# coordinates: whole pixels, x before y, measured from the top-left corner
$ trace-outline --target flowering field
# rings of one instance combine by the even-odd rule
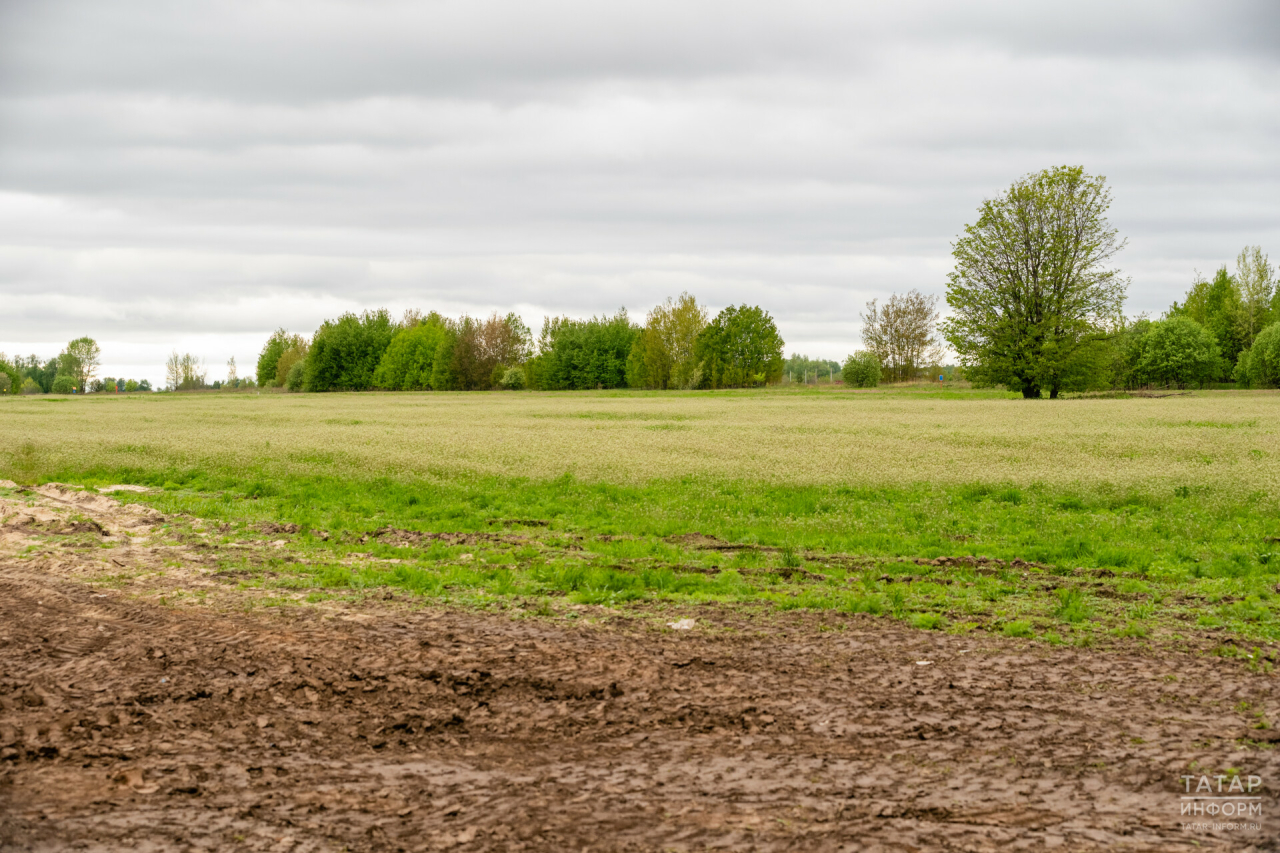
[[[1182,487],[1242,496],[1256,491],[1280,496],[1280,394],[1219,392],[1158,399],[1077,400],[1031,403],[997,394],[720,392],[684,393],[574,393],[251,395],[185,395],[54,400],[20,397],[0,400],[0,437],[10,456],[2,464],[44,471],[65,466],[221,472],[248,467],[286,474],[320,473],[355,478],[457,479],[479,475],[547,479],[569,474],[581,481],[636,485],[657,479],[689,477],[799,485],[907,486],[982,483],[1072,489],[1136,490],[1162,496]]]
[[[219,523],[232,538],[263,524],[298,525],[292,544],[307,560],[261,575],[261,583],[305,595],[343,595],[386,584],[454,600],[519,599],[545,610],[566,602],[617,604],[644,599],[702,598],[890,614],[927,628],[979,629],[1091,642],[1102,636],[1181,638],[1194,631],[1223,630],[1261,641],[1280,636],[1273,593],[1279,571],[1280,394],[1215,392],[1161,398],[1025,401],[997,392],[888,391],[852,392],[770,390],[760,392],[249,395],[162,395],[0,400],[0,476],[22,483],[135,484],[150,488],[125,498]],[[510,538],[453,540],[421,535],[495,531]],[[372,564],[352,564],[349,554],[371,555]]]

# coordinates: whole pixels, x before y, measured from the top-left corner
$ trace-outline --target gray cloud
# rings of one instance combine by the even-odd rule
[[[280,324],[306,331],[342,310],[383,305],[478,313],[516,306],[535,327],[544,313],[592,314],[626,305],[635,315],[684,288],[716,307],[746,300],[772,310],[792,348],[838,358],[858,345],[857,315],[865,300],[910,287],[942,292],[950,243],[981,202],[1029,170],[1075,162],[1109,177],[1115,192],[1114,222],[1131,242],[1120,263],[1133,276],[1130,309],[1158,312],[1187,288],[1194,268],[1210,270],[1253,242],[1280,254],[1280,173],[1273,152],[1280,130],[1280,12],[1273,3],[895,4],[888,10],[833,3],[291,3],[0,3],[0,348],[11,351],[92,333],[124,364],[155,377],[166,346],[200,347],[211,363],[252,360],[258,337]]]

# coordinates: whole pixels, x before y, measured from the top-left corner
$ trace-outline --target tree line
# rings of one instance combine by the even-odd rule
[[[532,389],[551,390],[614,388],[684,389],[745,387],[777,382],[783,374],[783,341],[770,314],[757,306],[730,306],[713,317],[692,295],[685,293],[650,310],[642,325],[632,321],[624,308],[613,314],[581,320],[563,316],[545,318],[537,339],[518,315],[495,313],[486,319],[410,311],[397,321],[385,310],[350,313],[326,322],[309,338],[280,328],[268,338],[258,358],[256,377],[258,385],[282,387],[289,391],[438,390]]]
[[[757,306],[729,306],[714,317],[687,292],[652,309],[640,325],[624,311],[591,319],[546,318],[537,339],[516,314],[453,318],[410,311],[397,322],[383,309],[328,320],[309,338],[280,329],[271,335],[259,355],[255,377],[238,378],[233,358],[228,364],[228,379],[212,387],[278,386],[295,391],[647,388],[687,389],[755,386],[780,381],[834,380],[837,368],[844,384],[857,387],[917,379],[924,373],[1005,387],[1031,398],[1073,392],[1157,386],[1200,387],[1232,381],[1245,389],[1280,386],[1280,292],[1270,260],[1258,245],[1243,248],[1231,273],[1225,264],[1209,279],[1197,274],[1188,292],[1158,319],[1123,315],[1129,281],[1110,262],[1126,244],[1105,217],[1112,198],[1104,177],[1088,175],[1080,166],[1062,166],[1027,175],[979,207],[977,219],[956,239],[946,293],[949,316],[941,318],[938,298],[915,291],[869,302],[861,315],[863,348],[839,364],[796,356],[783,360],[783,341],[771,316]],[[95,377],[100,353],[92,338],[80,338],[53,360],[0,358],[0,394],[147,389],[147,382]],[[174,353],[165,367],[169,391],[206,388],[206,372],[197,357]],[[959,357],[959,367],[941,367],[944,340]]]
[[[96,376],[100,363],[100,347],[93,338],[83,337],[71,341],[59,355],[51,359],[43,359],[36,355],[17,356],[10,360],[0,352],[0,394],[65,394],[93,392],[149,392],[153,389],[149,380]]]
[[[1223,265],[1210,281],[1197,273],[1189,292],[1158,319],[1125,317],[1122,310],[1129,282],[1109,261],[1126,245],[1105,217],[1112,198],[1104,178],[1089,175],[1080,167],[1063,166],[1028,175],[980,207],[976,223],[967,225],[953,247],[954,266],[945,295],[951,314],[940,321],[936,297],[914,292],[893,296],[882,308],[872,301],[862,316],[864,350],[845,361],[844,382],[859,386],[913,379],[926,369],[938,369],[944,339],[960,357],[960,374],[978,385],[1002,385],[1029,398],[1058,397],[1061,393],[1151,387],[1201,387],[1230,381],[1248,389],[1280,385],[1280,292],[1269,257],[1257,246],[1245,247],[1237,256],[1234,275]]]

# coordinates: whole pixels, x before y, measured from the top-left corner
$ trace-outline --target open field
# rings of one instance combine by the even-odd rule
[[[0,844],[27,849],[337,849],[1038,849],[1267,849],[1280,834],[1276,812],[1280,547],[1280,394],[1212,393],[1154,399],[1015,401],[993,392],[216,396],[0,400],[0,475],[24,486],[0,487],[0,808]],[[1181,774],[1263,778],[1261,830],[1185,830],[1179,815]],[[100,495],[92,488],[115,483],[145,488]]]
[[[2,401],[0,474],[20,482],[133,483],[154,489],[124,498],[223,524],[229,540],[254,523],[297,524],[290,553],[307,559],[256,577],[266,587],[338,590],[390,584],[441,598],[570,596],[581,603],[616,603],[643,598],[770,600],[781,606],[885,613],[937,628],[997,630],[1090,644],[1117,632],[1199,644],[1203,630],[1222,629],[1249,642],[1280,639],[1275,586],[1279,578],[1280,394],[1216,393],[1153,399],[1081,400],[1031,405],[997,393],[745,393],[704,394],[250,395]],[[421,533],[504,532],[503,536],[453,543]],[[353,552],[377,559],[353,566]]]

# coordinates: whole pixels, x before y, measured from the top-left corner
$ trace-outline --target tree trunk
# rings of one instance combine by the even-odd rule
[[[1055,384],[1050,387],[1050,399],[1058,399],[1059,393],[1059,386]]]
[[[1022,392],[1024,399],[1039,399],[1041,396],[1041,387],[1023,383]]]

